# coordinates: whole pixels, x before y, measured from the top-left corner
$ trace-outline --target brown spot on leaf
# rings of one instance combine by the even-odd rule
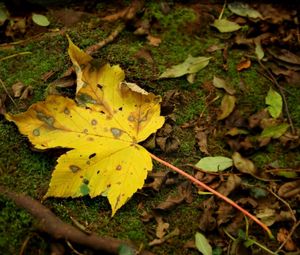
[[[101,91],[103,87],[103,86],[99,84],[97,84],[97,89],[98,87]]]
[[[66,107],[65,107],[64,112],[67,116],[68,115],[70,114],[70,110]]]
[[[81,171],[81,168],[75,165],[70,165],[69,168],[73,173],[75,173],[79,171],[80,169]]]
[[[33,135],[35,136],[39,136],[40,134],[40,130],[37,128],[33,130]]]
[[[115,138],[119,138],[121,136],[122,132],[120,129],[116,128],[111,128],[111,131],[113,135]]]
[[[100,172],[100,170],[98,170],[97,173],[98,175]]]
[[[131,114],[128,118],[128,121],[132,122],[135,121],[135,117],[132,115]]]
[[[93,119],[92,118],[91,124],[95,126],[96,124],[97,126],[97,120]]]
[[[90,165],[90,161],[89,160],[85,163],[88,165]]]
[[[121,182],[119,181],[115,184],[120,185],[121,185]]]
[[[87,140],[90,141],[94,141],[94,138],[92,137],[88,137]]]
[[[111,184],[109,184],[108,183],[107,188],[110,188],[111,186]]]
[[[93,154],[90,154],[88,158],[91,159],[96,156],[96,153],[91,153]]]
[[[119,109],[117,110],[122,111],[123,109],[123,107],[119,107]]]
[[[89,184],[89,180],[87,179],[83,179],[83,181],[82,182],[87,185]]]
[[[88,129],[84,129],[83,132],[83,133],[87,134],[88,133]]]
[[[116,170],[120,171],[122,168],[121,164],[120,166],[119,164],[116,168]]]

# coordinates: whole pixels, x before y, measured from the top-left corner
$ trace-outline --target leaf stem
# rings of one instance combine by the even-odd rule
[[[268,233],[269,237],[273,239],[274,238],[269,228],[257,218],[246,210],[241,207],[232,200],[213,189],[204,183],[195,178],[189,174],[169,163],[150,153],[149,153],[152,158],[153,159],[175,171],[181,175],[185,177],[197,185],[209,191],[215,195],[228,203],[240,211],[246,216],[247,216],[259,225]]]

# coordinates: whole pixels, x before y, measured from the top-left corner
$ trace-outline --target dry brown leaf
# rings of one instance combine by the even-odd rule
[[[160,45],[159,44],[162,42],[161,38],[153,36],[149,34],[146,38],[147,38],[148,42],[148,44],[149,44],[156,47]]]
[[[232,174],[230,174],[226,182],[223,182],[219,188],[218,187],[218,192],[219,192],[225,196],[227,196],[234,190],[238,187],[239,187],[241,183],[241,179],[238,175]]]
[[[33,93],[33,88],[31,86],[27,86],[23,92],[20,98],[22,100],[28,99]]]
[[[199,221],[199,229],[204,232],[207,231],[212,231],[217,225],[216,219],[214,215],[215,211],[217,207],[215,203],[214,197],[210,197],[210,198],[204,201],[200,204],[201,209],[203,210],[201,213],[201,215]]]
[[[196,127],[195,130],[196,133],[195,137],[197,141],[200,151],[207,155],[209,155],[209,153],[207,147],[207,132],[203,131],[203,129],[201,128]]]
[[[300,180],[298,180],[294,181],[285,183],[280,187],[278,191],[278,195],[283,198],[289,198],[294,196],[300,193]]]
[[[283,243],[288,238],[289,232],[288,230],[284,228],[280,228],[277,234],[277,240],[279,243]],[[290,251],[295,251],[297,248],[296,244],[294,242],[290,237],[287,242],[286,242],[284,246],[285,250]]]
[[[254,114],[249,117],[249,127],[252,128],[259,126],[260,126],[260,122],[264,119],[266,119],[270,117],[270,116],[267,109],[264,109]]]
[[[137,59],[142,59],[149,63],[153,63],[153,59],[151,53],[151,51],[144,48],[141,49],[134,54],[134,57]]]
[[[158,172],[149,173],[148,175],[148,179],[147,177],[146,183],[145,183],[143,188],[151,188],[155,190],[155,191],[159,191],[161,187],[166,181],[167,180],[169,171],[160,171]],[[150,178],[150,183],[149,181]],[[152,179],[152,183],[151,181]]]
[[[228,222],[235,216],[236,212],[234,208],[226,202],[220,200],[219,207],[216,213],[217,213],[217,222],[218,226],[219,226]]]
[[[12,85],[13,96],[16,98],[21,97],[22,93],[24,90],[26,86],[25,84],[19,81],[18,82]]]
[[[285,49],[281,49],[278,51],[276,51],[276,52],[269,49],[268,51],[271,55],[277,59],[291,64],[300,65],[300,57],[297,55]]]
[[[162,216],[155,216],[155,219],[157,223],[156,233],[156,237],[160,239],[164,237],[165,236],[170,225],[169,224],[169,223],[164,222]]]
[[[155,207],[155,209],[162,210],[169,210],[173,208],[175,206],[185,201],[188,203],[191,203],[193,199],[192,194],[192,187],[190,183],[188,182],[184,182],[178,186],[178,195],[174,196],[175,195],[169,195],[166,200]]]
[[[249,59],[244,59],[242,60],[238,63],[236,69],[237,67],[237,71],[239,71],[239,72],[246,69],[250,68],[251,64],[251,60]]]
[[[238,152],[234,152],[232,156],[233,161],[234,165],[240,172],[253,175],[256,175],[257,171],[257,170],[253,162],[250,160],[246,158],[243,158]]]
[[[174,230],[162,238],[160,239],[155,239],[147,244],[150,246],[158,245],[163,243],[169,239],[175,236],[178,236],[180,234],[180,230],[177,228],[174,229]]]

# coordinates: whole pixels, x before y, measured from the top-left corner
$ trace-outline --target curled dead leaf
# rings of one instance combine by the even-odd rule
[[[209,155],[209,153],[207,147],[207,132],[203,131],[200,130],[203,130],[196,127],[195,130],[196,133],[195,137],[198,142],[198,144],[200,151],[207,155]]]
[[[277,240],[280,244],[281,243],[285,242],[288,237],[289,233],[289,231],[288,230],[284,228],[280,228],[277,234]],[[290,237],[285,244],[284,247],[287,251],[295,251],[297,248],[296,244],[294,242]]]
[[[237,67],[237,71],[239,71],[239,72],[246,69],[250,68],[251,64],[251,60],[247,58],[248,59],[243,59],[238,63],[236,69]]]
[[[223,182],[219,188],[218,187],[218,192],[219,192],[225,196],[227,196],[238,187],[239,187],[241,183],[241,179],[238,175],[232,174],[230,174],[226,182]]]
[[[240,172],[249,174],[254,175],[257,173],[257,170],[253,162],[250,160],[246,158],[243,158],[238,152],[234,152],[232,156],[232,157],[234,164],[234,165]]]
[[[192,202],[193,199],[192,194],[192,187],[190,183],[187,182],[181,183],[178,188],[178,195],[169,195],[166,200],[155,207],[155,209],[162,210],[169,210],[173,208],[175,206],[185,201],[188,203]]]
[[[22,93],[24,90],[26,86],[25,84],[19,81],[18,82],[12,85],[13,95],[16,98],[21,97]]]
[[[163,221],[163,220],[162,216],[156,216],[155,219],[157,223],[156,233],[156,237],[160,239],[164,237],[165,236],[170,225],[169,223]]]
[[[300,193],[300,180],[298,180],[294,181],[285,183],[280,187],[278,191],[278,195],[283,198],[289,198],[294,196]]]

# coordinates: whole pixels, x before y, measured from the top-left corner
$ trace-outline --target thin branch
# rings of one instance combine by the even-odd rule
[[[204,183],[195,178],[182,170],[163,160],[156,156],[150,153],[150,155],[153,159],[166,166],[170,168],[188,179],[199,186],[209,191],[215,195],[228,203],[240,211],[245,215],[247,216],[259,225],[268,233],[269,237],[273,239],[274,238],[269,228],[257,218],[241,207],[233,201],[232,200],[213,189]]]
[[[294,212],[288,202],[283,199],[274,192],[269,188],[267,188],[268,191],[280,201],[284,204],[286,205],[290,212],[292,216],[294,222],[298,221],[297,220]]]
[[[125,28],[125,24],[123,23],[121,23],[115,30],[111,32],[111,33],[108,37],[101,41],[96,44],[92,45],[85,50],[86,53],[91,55],[93,53],[97,51],[101,48],[103,47],[114,40],[124,29]]]
[[[6,87],[2,80],[0,78],[0,82],[7,95],[10,99],[16,108],[18,107],[14,100],[11,96]]]
[[[27,51],[26,52],[22,52],[14,54],[1,58],[0,61],[6,60],[12,58],[19,56],[31,54],[33,53]]]
[[[283,100],[285,110],[288,120],[289,123],[291,128],[292,134],[294,134],[296,133],[295,130],[293,123],[293,122],[290,115],[288,106],[287,102],[283,89],[279,84],[273,75],[269,70],[270,69],[266,68],[264,64],[258,59],[257,60],[258,62],[263,69],[264,70],[265,70],[267,74],[272,81],[274,85],[278,88]]]
[[[38,201],[26,195],[10,191],[7,187],[0,185],[0,194],[5,196],[13,200],[15,204],[19,207],[24,209],[34,217],[37,221],[37,228],[41,231],[50,235],[56,239],[63,239],[73,243],[76,243],[92,249],[94,250],[101,251],[111,254],[119,254],[119,249],[121,245],[125,245],[130,247],[135,252],[139,252],[138,248],[135,247],[129,243],[115,238],[105,237],[101,237],[95,234],[96,233],[87,234],[81,231],[75,227],[64,222],[60,219],[50,210],[43,205]],[[138,254],[145,255],[152,255],[154,254],[148,251],[143,251]]]

